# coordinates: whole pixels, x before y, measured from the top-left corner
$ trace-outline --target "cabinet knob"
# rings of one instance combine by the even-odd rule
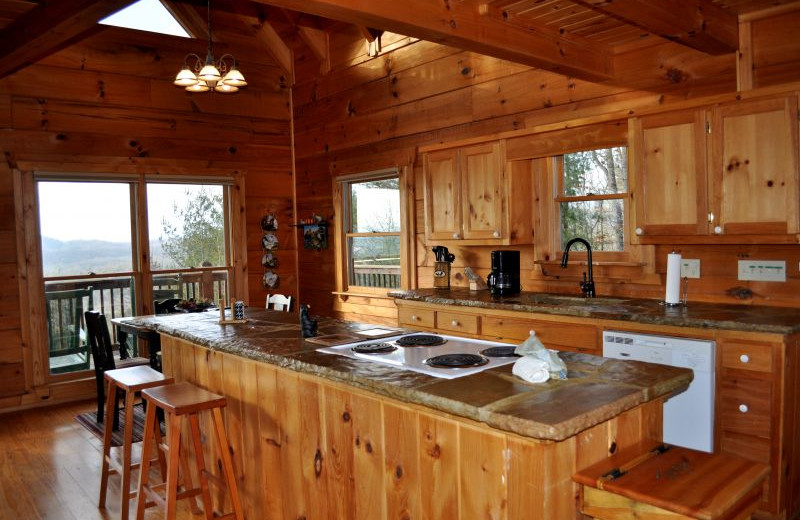
[[[493,236],[495,238],[499,238],[501,236],[499,231],[494,229],[492,237]]]
[[[411,315],[411,318],[410,316],[411,321],[418,321],[418,319],[419,319],[417,315]]]
[[[451,321],[451,326],[455,327],[459,326],[459,322],[455,319]]]
[[[721,226],[716,226],[714,229],[714,233],[717,234],[722,234],[723,230]]]
[[[750,357],[749,359],[749,355],[745,354],[742,354],[740,357],[740,361],[743,363],[749,363]]]
[[[739,411],[742,413],[747,413],[749,410],[748,406],[745,404],[740,404],[739,407]]]
[[[642,228],[641,227],[637,227],[635,230],[636,235],[643,235],[644,232]]]

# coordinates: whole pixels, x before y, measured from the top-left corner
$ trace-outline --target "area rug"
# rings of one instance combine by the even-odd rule
[[[82,425],[102,441],[104,433],[104,423],[98,423],[96,420],[96,411],[79,414],[76,418],[77,422]],[[133,442],[138,442],[142,441],[142,435],[145,419],[145,413],[140,403],[133,406]],[[123,438],[125,425],[124,410],[122,409],[118,411],[119,423],[119,429],[112,431],[112,446],[121,446],[123,443]]]

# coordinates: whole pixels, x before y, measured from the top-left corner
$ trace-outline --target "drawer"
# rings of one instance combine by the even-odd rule
[[[771,443],[769,439],[762,438],[739,434],[732,432],[723,431],[721,434],[721,450],[723,452],[742,457],[746,459],[769,464],[771,452]]]
[[[771,345],[765,344],[726,342],[722,344],[722,366],[726,368],[742,369],[763,372],[772,372],[772,357],[773,349]]]
[[[720,423],[723,431],[728,431],[765,438],[769,438],[771,434],[771,386],[768,381],[738,377],[727,374],[721,382],[720,387]]]
[[[405,326],[413,328],[417,327],[434,328],[435,324],[435,312],[431,309],[427,309],[408,307],[400,307],[398,310],[398,322],[400,326]]]
[[[595,327],[570,323],[547,322],[535,320],[523,320],[492,316],[483,316],[482,321],[482,335],[499,340],[523,342],[529,335],[531,330],[535,331],[539,338],[546,347],[558,350],[569,350],[585,352],[595,352],[598,347],[598,340]]]
[[[478,323],[479,317],[475,315],[464,314],[444,311],[437,311],[436,316],[437,330],[456,332],[473,335],[478,333]]]

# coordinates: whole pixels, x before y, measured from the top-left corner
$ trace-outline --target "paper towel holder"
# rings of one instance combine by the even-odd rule
[[[686,306],[688,303],[688,276],[684,276],[679,278],[681,286],[679,290],[679,294],[681,294],[677,302],[667,302],[665,298],[665,300],[660,300],[658,304],[668,307],[675,307]],[[680,254],[680,251],[673,250],[670,254]]]

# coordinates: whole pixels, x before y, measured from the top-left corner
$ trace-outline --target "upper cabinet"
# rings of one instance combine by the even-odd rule
[[[704,241],[713,236],[720,241],[794,242],[798,231],[798,170],[797,97],[781,96],[765,99],[739,101],[710,108],[653,115],[631,119],[631,146],[636,169],[634,195],[636,214],[633,226],[636,234],[642,242],[668,241],[674,243]]]
[[[792,96],[724,105],[714,108],[711,126],[712,155],[711,160],[711,177],[713,189],[711,199],[711,232],[715,234],[784,235],[798,233],[798,203],[797,180],[798,166],[797,97]]]
[[[456,240],[471,244],[487,244],[496,245],[526,243],[532,242],[532,218],[530,210],[532,175],[529,163],[519,164],[510,163],[507,170],[502,141],[433,151],[424,153],[424,181],[425,235],[428,242],[452,241]]]

